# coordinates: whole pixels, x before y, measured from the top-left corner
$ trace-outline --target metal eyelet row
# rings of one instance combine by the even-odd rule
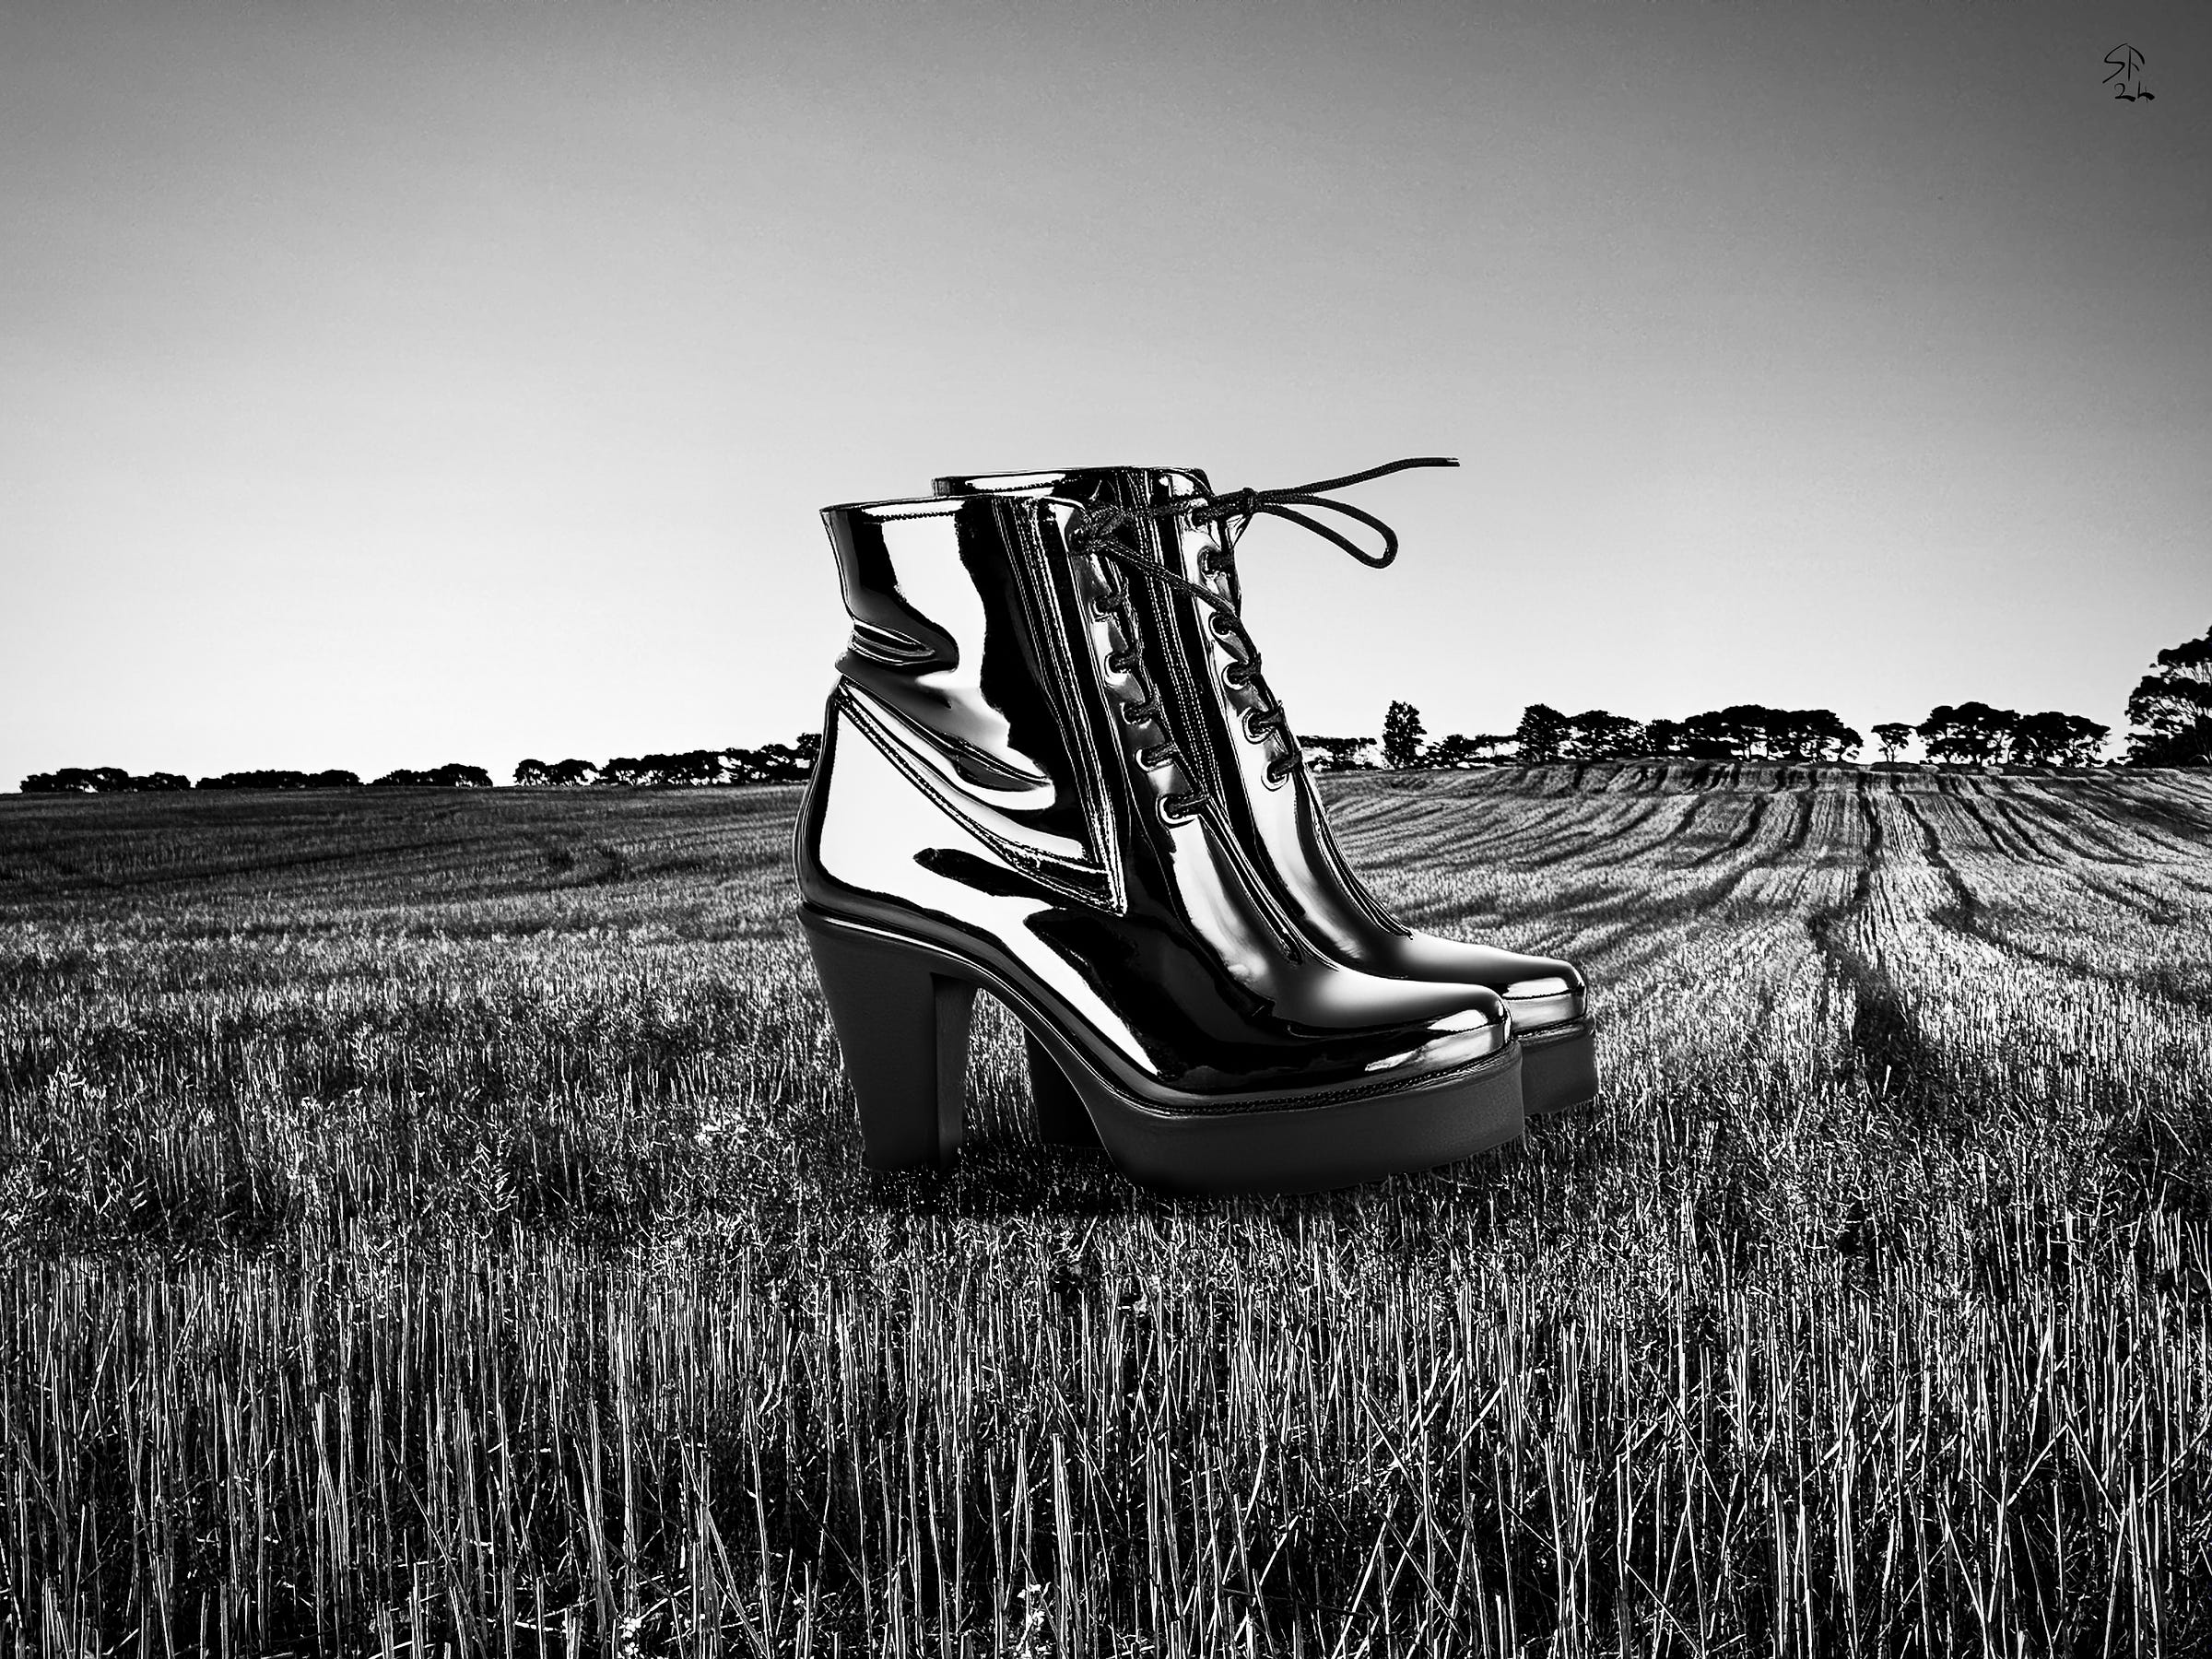
[[[1107,652],[1102,662],[1108,674],[1134,677],[1144,694],[1137,701],[1116,701],[1117,717],[1124,726],[1133,728],[1152,722],[1164,724],[1165,712],[1157,690],[1142,674],[1140,653],[1132,643]],[[1089,607],[1100,619],[1124,621],[1131,604],[1128,582],[1108,569],[1109,561],[1093,554],[1096,567],[1106,584],[1106,594],[1089,598]],[[1166,792],[1154,802],[1155,815],[1165,827],[1177,828],[1195,818],[1206,798],[1202,792]],[[1138,747],[1134,756],[1138,767],[1148,772],[1182,759],[1181,747],[1169,739]]]
[[[1248,709],[1243,712],[1241,724],[1245,739],[1259,745],[1286,729],[1287,721],[1279,704],[1270,708]],[[1219,676],[1225,687],[1237,693],[1250,690],[1258,678],[1248,662],[1240,658],[1223,666]],[[1268,787],[1278,787],[1299,765],[1299,757],[1294,747],[1288,758],[1271,759],[1264,774]],[[1213,576],[1229,567],[1218,556],[1218,547],[1209,540],[1197,555],[1196,567],[1201,577]],[[1209,608],[1206,615],[1208,628],[1216,640],[1226,646],[1236,643],[1229,618],[1219,611]]]

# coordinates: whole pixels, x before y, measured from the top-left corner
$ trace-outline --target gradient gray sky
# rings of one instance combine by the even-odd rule
[[[0,3],[0,790],[33,769],[484,765],[786,740],[817,725],[843,627],[818,507],[921,493],[933,473],[1125,463],[1200,465],[1222,486],[1290,484],[1414,453],[1457,453],[1464,468],[1381,480],[1350,497],[1402,529],[1400,564],[1378,573],[1265,520],[1244,543],[1250,618],[1298,730],[1375,734],[1388,699],[1418,703],[1432,733],[1508,729],[1526,701],[1674,717],[1733,700],[1832,707],[1860,729],[1968,698],[2112,723],[2153,653],[2212,623],[2212,9],[2202,6],[663,5]],[[2143,52],[2152,103],[2113,100],[2103,55],[2124,40]]]

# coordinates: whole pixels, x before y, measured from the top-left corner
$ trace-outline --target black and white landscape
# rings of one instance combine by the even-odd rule
[[[1301,5],[120,4],[0,0],[0,1648],[38,1654],[702,1654],[2190,1653],[2212,1640],[2212,23],[2201,7]],[[994,468],[1199,465],[1226,491],[1443,454],[1353,496],[1403,538],[1388,571],[1262,520],[1237,548],[1247,622],[1352,865],[1412,926],[1574,960],[1593,986],[1603,1096],[1487,1156],[1320,1197],[1167,1198],[1038,1135],[1020,1027],[983,1001],[957,1169],[866,1173],[838,1048],[794,914],[792,836],[848,622],[818,512]]]

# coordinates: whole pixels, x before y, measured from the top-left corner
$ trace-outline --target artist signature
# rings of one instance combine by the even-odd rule
[[[2108,52],[2103,61],[2113,70],[2104,79],[2104,84],[2121,82],[2114,98],[2132,101],[2152,101],[2155,96],[2141,85],[2141,75],[2144,64],[2143,54],[2131,45],[2124,43]]]

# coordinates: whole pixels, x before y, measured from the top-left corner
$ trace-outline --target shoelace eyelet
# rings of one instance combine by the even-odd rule
[[[1124,702],[1119,705],[1119,715],[1124,724],[1135,726],[1158,718],[1160,712],[1157,699],[1137,702]]]
[[[1248,689],[1253,682],[1253,676],[1248,665],[1241,662],[1233,662],[1222,670],[1221,677],[1224,684],[1233,690],[1242,691]]]
[[[1166,794],[1157,803],[1156,811],[1160,820],[1170,828],[1181,827],[1198,816],[1198,808],[1203,805],[1204,795],[1194,793]]]
[[[1116,650],[1107,653],[1103,664],[1110,673],[1126,674],[1137,667],[1137,655],[1133,650]]]
[[[1241,723],[1245,737],[1254,743],[1263,743],[1280,727],[1280,717],[1276,712],[1255,709],[1245,711]]]
[[[1139,749],[1135,758],[1139,767],[1146,770],[1155,770],[1165,766],[1180,758],[1180,749],[1171,743],[1162,743]]]

